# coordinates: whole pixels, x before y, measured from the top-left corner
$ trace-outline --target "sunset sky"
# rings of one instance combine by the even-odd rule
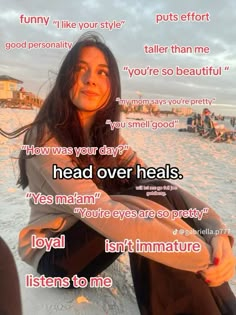
[[[118,61],[122,83],[122,98],[137,98],[136,91],[140,91],[144,98],[216,98],[215,103],[226,104],[236,104],[236,91],[235,87],[236,71],[236,2],[232,0],[221,1],[205,0],[186,0],[150,1],[140,0],[135,2],[126,0],[116,1],[104,0],[99,2],[95,0],[73,1],[44,0],[31,2],[25,0],[19,1],[15,0],[8,2],[7,8],[4,1],[0,0],[0,27],[1,31],[0,42],[1,47],[0,70],[0,75],[5,74],[23,81],[25,89],[37,93],[42,97],[46,95],[54,81],[59,66],[68,49],[5,49],[7,42],[57,42],[64,41],[72,43],[85,31],[78,28],[72,29],[58,29],[53,21],[65,20],[73,22],[98,22],[98,26],[105,21],[113,22],[114,20],[122,23],[120,29],[111,30],[98,28],[93,30],[98,31],[104,38],[106,43],[110,47]],[[215,68],[222,67],[222,75],[214,77],[210,76],[191,77],[171,76],[137,76],[130,79],[127,72],[123,70],[124,66],[139,68],[144,68],[148,66],[152,68],[174,68],[178,66],[182,68],[198,68],[206,66],[211,66]],[[144,45],[151,46],[155,44],[169,47],[174,44],[181,46],[207,46],[211,49],[209,54],[144,54]],[[210,22],[164,22],[156,24],[156,14],[172,14],[180,15],[189,12],[195,12],[199,14],[209,13]],[[23,13],[24,17],[35,16],[44,16],[48,18],[48,26],[41,24],[20,24],[20,17]],[[229,67],[228,71],[223,70],[225,66]]]

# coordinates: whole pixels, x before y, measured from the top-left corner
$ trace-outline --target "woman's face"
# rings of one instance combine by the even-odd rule
[[[97,110],[107,103],[110,93],[110,84],[108,64],[102,51],[95,47],[84,47],[81,51],[81,53],[78,59],[76,76],[75,83],[73,87],[70,91],[70,97],[73,104],[84,114],[87,112],[92,112]]]

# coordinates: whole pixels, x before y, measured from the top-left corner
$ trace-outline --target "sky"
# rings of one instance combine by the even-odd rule
[[[150,1],[142,0],[132,1],[124,0],[118,1],[104,0],[100,1],[94,0],[75,1],[55,0],[48,1],[44,0],[30,2],[26,0],[12,0],[6,5],[6,1],[0,0],[0,20],[0,27],[1,31],[0,42],[1,57],[0,62],[0,75],[5,74],[23,81],[25,89],[43,97],[50,91],[60,65],[69,49],[28,49],[28,42],[56,42],[65,41],[73,44],[85,31],[95,30],[101,34],[117,59],[120,71],[122,86],[122,98],[137,99],[139,90],[143,98],[160,99],[177,99],[181,98],[198,99],[204,98],[213,100],[213,104],[227,104],[236,105],[236,91],[235,87],[236,69],[236,4],[235,0],[216,1],[212,0],[174,0]],[[216,69],[221,67],[222,75],[212,76],[176,76],[176,66],[180,68],[193,68],[212,67]],[[209,47],[210,51],[208,54],[193,53],[185,53],[179,54],[170,52],[170,46],[174,44],[180,46],[200,46]],[[125,66],[130,68],[159,68],[159,74],[142,76],[134,75],[130,78]],[[195,14],[209,14],[209,20],[185,22],[180,20],[181,15],[189,12],[195,12]],[[48,18],[48,25],[38,24],[20,23],[20,17],[23,13],[26,18],[43,16]],[[152,45],[167,46],[167,54],[145,54],[143,45],[154,46]],[[57,28],[57,21],[64,20],[77,23],[75,29],[65,29]],[[79,30],[79,22],[97,22],[98,27],[94,29]],[[120,22],[120,28],[106,29],[101,29],[101,22]],[[7,43],[23,43],[27,41],[27,49],[7,49]],[[163,68],[173,68],[173,76],[168,76],[161,75]],[[156,23],[156,15],[165,19],[169,17],[169,21]],[[170,21],[170,13],[178,19],[177,21]]]

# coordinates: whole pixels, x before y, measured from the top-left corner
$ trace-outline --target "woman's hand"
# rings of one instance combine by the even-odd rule
[[[205,281],[208,285],[213,287],[218,286],[225,282],[229,280],[234,276],[235,270],[235,261],[229,239],[227,235],[218,235],[212,238],[211,243],[213,250],[212,256],[213,258],[213,263],[210,267],[205,270],[199,273],[204,277]]]

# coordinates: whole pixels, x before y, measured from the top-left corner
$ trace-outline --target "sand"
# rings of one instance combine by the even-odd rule
[[[24,315],[75,314],[107,314],[111,315],[120,314],[139,314],[133,290],[132,281],[129,269],[128,258],[126,254],[122,255],[112,266],[102,273],[103,277],[108,276],[113,279],[113,286],[108,289],[101,289],[89,288],[72,290],[41,288],[26,288],[24,281],[25,274],[38,275],[32,268],[20,260],[17,250],[18,233],[27,223],[30,212],[28,202],[25,198],[25,192],[15,186],[18,172],[17,165],[17,158],[22,141],[22,136],[17,139],[9,140],[0,136],[0,147],[1,173],[0,182],[1,204],[1,218],[0,225],[1,237],[7,242],[15,258],[19,274]],[[139,129],[123,129],[122,133],[127,141],[137,152],[140,157],[144,159],[149,166],[158,167],[163,166],[167,163],[179,168],[184,177],[181,181],[175,182],[212,206],[222,217],[233,235],[236,236],[236,216],[235,209],[236,199],[235,195],[236,187],[235,177],[236,171],[236,148],[235,143],[213,143],[195,134],[180,132],[176,129],[184,126],[185,120],[181,119],[175,128],[152,130],[147,128]],[[0,109],[0,120],[2,129],[10,131],[32,121],[37,111],[24,110]],[[236,294],[236,276],[230,282],[231,287]],[[143,116],[144,119],[155,119],[148,116]],[[236,246],[233,252],[236,256]],[[174,118],[168,117],[169,122]]]

